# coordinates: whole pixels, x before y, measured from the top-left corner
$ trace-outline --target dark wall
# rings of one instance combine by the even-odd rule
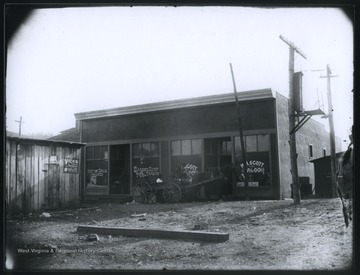
[[[88,120],[83,120],[83,125],[82,142],[92,142],[120,140],[145,139],[176,136],[193,135],[207,133],[225,132],[238,130],[237,117],[236,112],[235,103],[227,103],[225,104],[188,108],[131,115]],[[274,99],[259,101],[242,103],[240,104],[244,130],[267,129],[275,127]]]

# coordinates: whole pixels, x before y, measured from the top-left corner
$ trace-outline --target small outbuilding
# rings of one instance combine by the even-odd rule
[[[12,137],[8,136],[6,140],[6,186],[5,190],[6,210],[7,215],[22,212],[34,212],[49,209],[54,209],[65,208],[78,205],[80,203],[81,161],[81,149],[85,144],[74,142],[35,139]]]
[[[320,158],[314,159],[310,161],[314,164],[315,186],[315,194],[319,196],[320,197],[332,197],[331,178],[331,156],[325,156]],[[344,152],[340,152],[336,154],[336,167],[337,167],[340,159]]]

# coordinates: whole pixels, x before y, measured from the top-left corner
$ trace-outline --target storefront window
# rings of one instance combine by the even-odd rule
[[[185,140],[181,140],[171,141],[171,155],[173,156],[200,155],[201,155],[202,152],[201,139],[187,139]]]
[[[219,138],[209,138],[204,140],[205,156],[205,163],[204,167],[206,171],[212,172],[216,174],[222,171],[223,168],[231,165],[232,160],[231,156],[232,152],[231,139],[230,137],[221,137]],[[232,178],[231,173],[229,178]]]
[[[146,157],[152,156],[151,155],[151,143],[142,143],[142,154]]]
[[[221,146],[222,146],[221,149],[221,154],[224,155],[230,155],[231,153],[231,141],[222,141]]]
[[[195,155],[199,155],[203,152],[202,151],[201,139],[193,139],[192,142],[192,154]]]
[[[181,155],[191,155],[191,140],[182,140],[181,143],[182,143],[181,146],[182,144],[181,150],[182,148],[181,152]]]
[[[245,136],[245,143],[247,164],[247,168],[248,182],[250,187],[267,186],[271,186],[270,161],[269,135],[265,134],[263,135],[257,135]],[[243,159],[241,151],[240,140],[238,135],[235,139],[235,165],[237,173],[237,186],[244,186],[244,166]]]
[[[171,150],[172,156],[179,156],[180,154],[180,150],[181,146],[179,145],[181,145],[180,141],[172,141],[171,144]]]
[[[171,141],[171,153],[172,157],[171,162],[171,166],[172,172],[175,172],[181,165],[188,164],[194,165],[201,168],[202,141],[201,139],[186,139],[184,140],[179,140]]]
[[[90,146],[86,148],[86,194],[96,195],[101,194],[109,194],[108,181],[108,146]]]
[[[258,140],[258,151],[261,152],[265,151],[269,151],[269,136],[265,134],[266,135],[259,135],[257,136]]]
[[[148,178],[150,181],[154,181],[160,174],[159,146],[158,142],[153,142],[149,143],[139,143],[133,144],[133,172],[135,186],[138,182],[144,178]]]
[[[245,142],[246,152],[256,152],[257,150],[257,136],[255,135],[251,135],[253,136],[246,136]]]

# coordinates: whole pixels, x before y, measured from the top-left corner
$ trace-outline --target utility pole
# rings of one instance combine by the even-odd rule
[[[335,77],[337,76],[332,76],[332,73],[330,69],[329,65],[327,65],[327,75],[325,76],[319,76],[322,78],[327,78],[327,87],[328,109],[328,113],[330,132],[330,146],[331,174],[332,197],[336,197],[337,192],[336,177],[336,161],[335,142],[335,134],[334,130],[333,113],[333,109],[331,93],[331,86],[330,79],[331,77]]]
[[[19,138],[21,135],[21,127],[22,123],[24,123],[22,120],[22,116],[20,116],[20,120],[19,121],[17,120],[14,121],[19,123]]]
[[[301,55],[305,59],[307,58],[303,52],[294,45],[294,43],[288,40],[284,37],[280,35],[280,39],[286,43],[289,47],[289,104],[288,108],[289,112],[289,137],[290,155],[291,163],[292,185],[293,199],[295,204],[300,203],[301,199],[300,187],[298,175],[297,157],[296,146],[296,138],[295,131],[291,132],[295,127],[296,119],[295,112],[294,89],[293,85],[294,69],[294,55],[295,51]]]
[[[235,99],[238,119],[238,124],[240,137],[240,141],[242,154],[243,165],[244,173],[245,196],[245,200],[249,200],[248,184],[247,167],[246,149],[244,143],[243,131],[241,115],[240,111],[240,107],[238,99],[237,91],[235,81],[232,65],[230,62],[230,66],[232,77],[233,82]]]

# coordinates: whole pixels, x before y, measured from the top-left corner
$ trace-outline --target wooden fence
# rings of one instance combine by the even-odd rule
[[[13,214],[21,212],[25,213],[41,211],[47,209],[53,209],[73,207],[80,203],[81,159],[81,147],[85,145],[80,143],[59,142],[44,140],[37,140],[8,137],[6,141],[6,189],[5,193],[6,207],[6,214]]]

